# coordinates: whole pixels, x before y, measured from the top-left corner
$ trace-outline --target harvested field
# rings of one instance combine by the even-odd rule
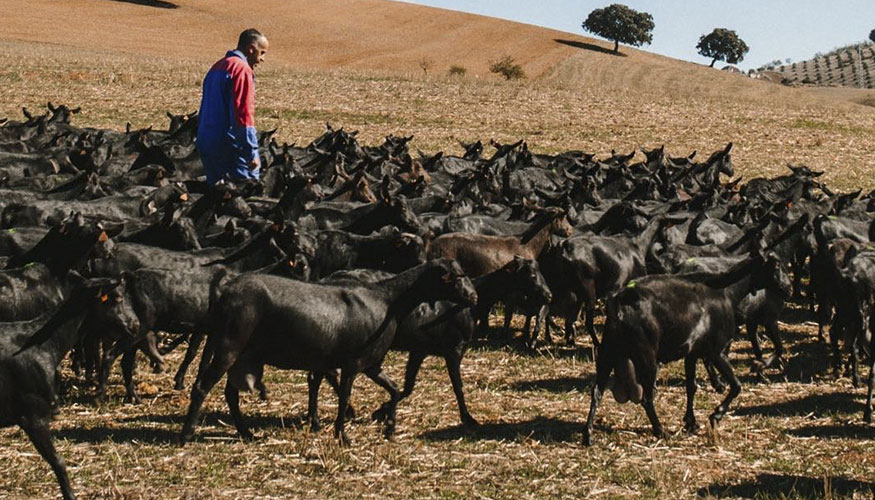
[[[89,401],[90,388],[76,385],[55,426],[56,443],[68,462],[79,498],[147,499],[316,498],[692,498],[872,498],[875,427],[860,422],[865,392],[853,389],[849,380],[828,377],[826,346],[816,341],[816,328],[796,323],[807,315],[795,308],[787,312],[781,327],[790,351],[785,374],[771,372],[765,385],[746,375],[736,408],[714,433],[704,430],[691,437],[680,433],[684,396],[682,363],[665,366],[659,375],[657,409],[671,437],[655,441],[643,410],[637,405],[619,405],[608,396],[600,410],[592,448],[580,444],[594,370],[589,340],[572,348],[547,346],[533,355],[511,348],[477,343],[461,366],[470,408],[483,425],[476,431],[462,429],[443,362],[432,358],[425,362],[415,393],[399,407],[397,436],[388,443],[368,415],[384,399],[384,392],[363,377],[356,382],[352,397],[359,414],[347,428],[354,445],[340,448],[330,430],[337,400],[328,388],[323,391],[321,416],[326,429],[314,434],[301,425],[307,408],[305,374],[267,369],[268,401],[262,403],[255,394],[243,397],[242,409],[250,418],[259,439],[252,444],[238,440],[220,390],[214,390],[205,406],[205,417],[194,442],[181,449],[174,444],[189,394],[172,390],[172,372],[154,376],[143,363],[140,368],[142,406],[123,405],[120,376],[114,375],[107,405],[96,409]],[[55,481],[22,432],[9,429],[0,431],[2,462],[0,489],[4,498],[50,497],[56,494]],[[701,421],[720,400],[700,371],[696,408]],[[751,357],[747,340],[736,339],[731,360],[742,375]],[[403,378],[404,356],[390,352],[387,368],[396,381]]]
[[[745,98],[707,96],[690,98],[686,90],[653,93],[533,81],[516,83],[439,76],[428,78],[346,71],[307,71],[267,66],[258,74],[257,117],[260,129],[279,128],[278,139],[305,144],[323,132],[325,123],[360,130],[359,141],[366,144],[380,143],[387,134],[416,135],[412,146],[426,152],[461,152],[457,141],[496,140],[509,143],[525,138],[533,151],[550,153],[578,149],[608,157],[612,148],[623,152],[665,144],[672,156],[687,156],[691,151],[710,152],[734,141],[733,164],[744,178],[785,173],[788,162],[826,171],[823,180],[838,189],[875,188],[875,108],[827,100],[814,100],[801,91],[795,91],[799,100],[766,96]],[[190,112],[198,107],[202,74],[213,60],[184,61],[98,52],[85,54],[64,48],[0,41],[0,52],[9,62],[0,72],[0,116],[19,118],[22,105],[41,111],[48,100],[84,108],[74,123],[120,130],[128,120],[136,127],[166,127],[165,111]]]
[[[531,354],[512,347],[476,343],[461,366],[471,413],[484,425],[474,432],[462,429],[443,361],[427,359],[414,394],[400,405],[396,439],[387,443],[368,415],[381,404],[385,393],[361,376],[352,394],[359,415],[347,427],[353,446],[340,448],[329,428],[314,434],[302,426],[307,404],[305,374],[267,369],[268,402],[245,394],[242,405],[260,439],[250,444],[238,440],[220,390],[212,390],[195,441],[180,449],[174,442],[188,403],[188,391],[172,391],[172,373],[182,353],[172,356],[169,371],[157,375],[140,365],[142,406],[122,405],[121,375],[114,371],[107,405],[95,408],[89,398],[93,390],[66,373],[74,383],[53,431],[80,499],[385,498],[539,499],[544,498],[872,498],[875,490],[875,426],[861,423],[864,391],[829,375],[827,351],[801,304],[785,312],[781,329],[789,353],[785,372],[769,371],[769,383],[759,383],[746,374],[751,355],[746,339],[733,343],[732,360],[745,385],[733,409],[716,432],[703,430],[691,437],[680,433],[685,398],[681,363],[666,365],[660,373],[657,409],[671,437],[656,441],[641,407],[604,400],[591,449],[580,443],[595,370],[589,340],[580,336],[574,348],[547,346]],[[600,155],[665,144],[672,156],[712,152],[732,141],[735,172],[747,178],[782,174],[788,162],[826,171],[823,181],[837,189],[875,188],[875,109],[791,89],[746,94],[691,88],[681,73],[675,80],[661,75],[658,86],[629,86],[629,79],[645,81],[651,74],[614,72],[570,64],[556,66],[548,79],[508,83],[486,78],[407,75],[387,71],[306,69],[272,66],[269,61],[258,75],[258,124],[260,129],[278,128],[278,139],[305,144],[322,132],[325,123],[360,130],[361,143],[376,144],[389,134],[414,134],[413,149],[459,153],[458,141],[526,139],[533,151],[553,153],[577,148]],[[194,59],[74,48],[6,39],[0,43],[0,117],[19,118],[22,105],[42,112],[46,101],[83,107],[74,124],[122,129],[129,120],[135,127],[166,126],[165,111],[180,113],[197,109],[202,73],[219,55]],[[0,498],[56,498],[58,484],[21,430],[0,429]],[[701,423],[722,397],[709,388],[700,367],[696,409]],[[395,380],[403,379],[404,356],[390,352],[386,367]],[[337,399],[323,388],[322,422],[332,420]]]

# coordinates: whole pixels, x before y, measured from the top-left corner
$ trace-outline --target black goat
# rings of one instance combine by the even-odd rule
[[[387,435],[394,432],[395,408],[399,396],[397,387],[381,370],[380,365],[393,340],[399,322],[419,304],[431,300],[447,299],[469,304],[476,303],[476,291],[455,262],[441,259],[418,266],[394,277],[374,284],[351,287],[304,283],[266,275],[248,274],[237,277],[221,288],[221,296],[211,310],[214,320],[204,353],[212,358],[198,375],[192,391],[190,407],[180,436],[183,443],[191,439],[205,396],[225,373],[229,374],[225,396],[239,434],[245,438],[253,437],[239,410],[239,390],[253,388],[262,367],[266,364],[282,368],[307,370],[316,375],[309,381],[318,385],[327,370],[341,368],[338,415],[335,425],[335,435],[345,442],[344,421],[353,379],[363,371],[391,394],[391,400],[387,418]]]
[[[35,320],[0,325],[0,401],[4,402],[0,407],[0,427],[18,425],[29,437],[40,454],[51,466],[58,480],[63,496],[66,500],[73,500],[75,496],[71,488],[64,461],[58,454],[53,445],[49,426],[57,398],[56,390],[59,364],[80,337],[80,326],[92,307],[114,308],[118,304],[111,295],[114,282],[104,279],[86,281],[74,274],[75,285],[68,298],[54,313]],[[135,318],[128,317],[127,329],[137,329]]]
[[[592,390],[591,405],[584,434],[584,443],[589,446],[596,409],[615,372],[614,394],[619,403],[631,400],[642,403],[652,426],[654,435],[661,438],[664,434],[654,407],[656,377],[659,364],[683,358],[685,363],[687,407],[684,419],[686,432],[694,432],[698,427],[693,410],[693,401],[696,390],[695,371],[698,358],[714,367],[729,383],[731,390],[710,416],[712,426],[721,419],[742,388],[734,373],[726,353],[736,328],[733,304],[753,291],[767,287],[779,279],[763,258],[757,255],[746,260],[725,273],[714,275],[684,275],[680,276],[654,275],[631,281],[616,295],[608,300],[605,331],[596,362],[596,383]]]

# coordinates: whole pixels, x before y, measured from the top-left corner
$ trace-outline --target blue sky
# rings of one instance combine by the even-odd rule
[[[818,52],[827,52],[834,48],[866,40],[870,31],[875,27],[875,0],[643,0],[619,0],[632,8],[650,13],[654,18],[653,42],[641,49],[680,59],[710,64],[708,59],[698,55],[695,47],[700,36],[717,27],[732,29],[749,45],[750,51],[739,66],[743,69],[754,68],[777,59],[799,61],[811,58]],[[609,5],[612,1],[569,0],[400,0],[415,3],[497,17],[589,36],[582,31],[581,24],[591,10]]]

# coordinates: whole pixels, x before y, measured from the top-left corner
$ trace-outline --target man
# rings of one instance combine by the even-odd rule
[[[265,36],[255,29],[248,29],[240,34],[236,50],[228,51],[224,58],[215,63],[206,75],[203,84],[203,93],[198,120],[197,148],[205,168],[208,185],[213,185],[221,179],[259,179],[260,163],[257,137],[255,128],[254,85],[253,69],[263,61],[268,48],[268,42]]]

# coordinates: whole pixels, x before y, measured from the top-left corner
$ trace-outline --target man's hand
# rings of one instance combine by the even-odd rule
[[[249,169],[252,170],[256,169],[260,167],[260,159],[257,155],[256,157],[252,159],[249,163]]]

